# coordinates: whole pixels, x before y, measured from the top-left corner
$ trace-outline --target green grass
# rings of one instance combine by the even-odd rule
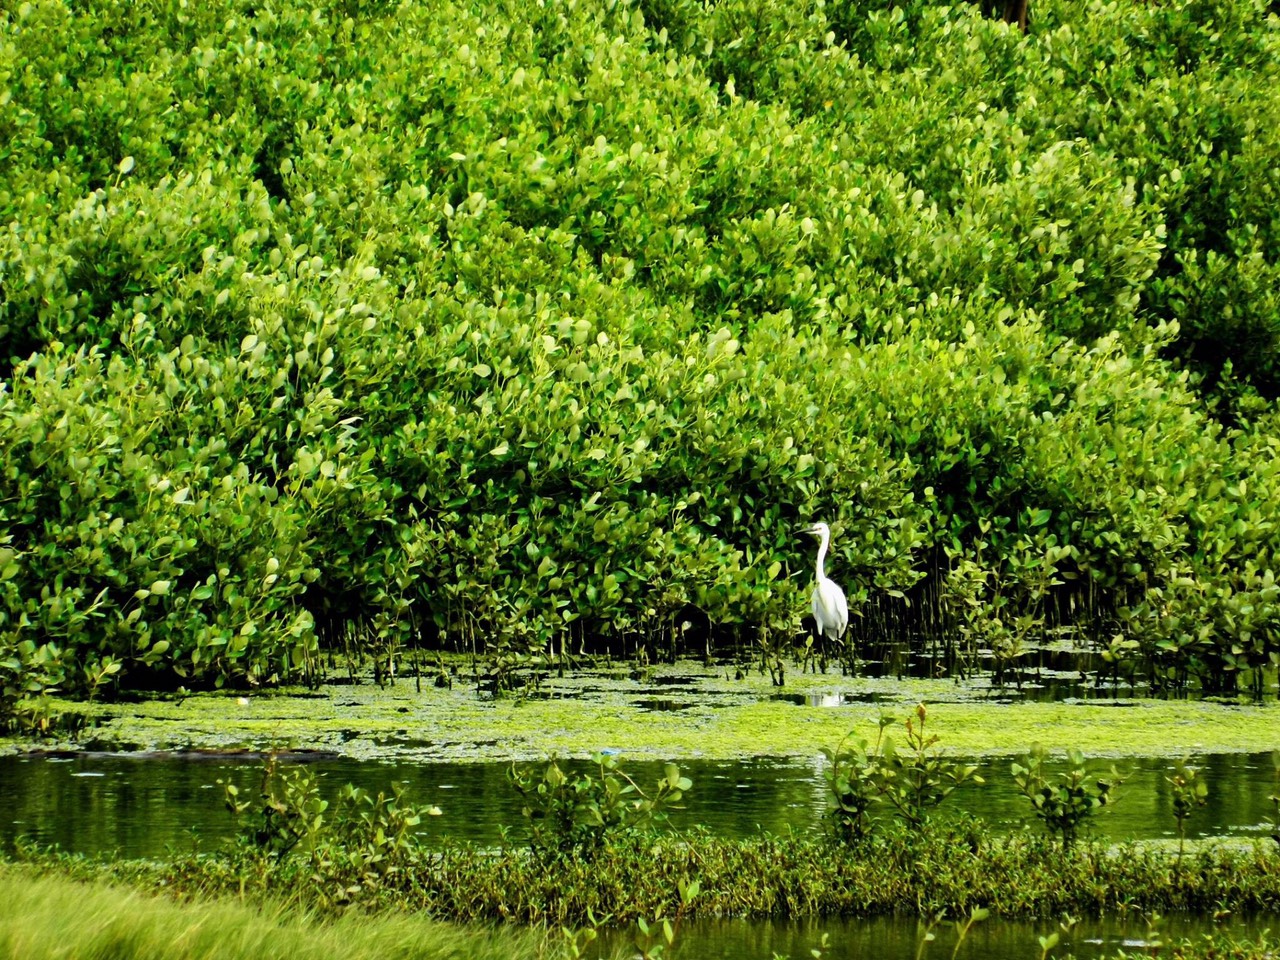
[[[489,852],[461,845],[408,865],[367,892],[366,903],[387,915],[428,915],[459,924],[515,923],[544,929],[577,928],[600,922],[623,926],[654,916],[786,921],[808,918],[933,915],[966,916],[978,906],[1004,918],[1041,919],[1152,914],[1270,913],[1280,901],[1280,859],[1270,845],[1209,842],[1192,845],[1181,861],[1169,845],[1079,843],[1067,851],[1037,831],[1006,837],[989,837],[979,822],[934,825],[920,834],[884,823],[867,845],[852,848],[825,838],[762,836],[730,841],[694,832],[655,839],[642,834],[620,838],[591,856],[538,857],[517,846]],[[133,888],[198,899],[240,896],[252,902],[273,902],[286,893],[315,910],[325,909],[313,880],[315,865],[300,857],[258,862],[238,856],[179,857],[162,864],[121,860],[101,862],[26,850],[31,864],[49,872],[97,881],[109,878]],[[697,880],[698,896],[685,903],[679,893],[681,881]],[[423,953],[403,956],[465,956]]]
[[[461,928],[392,912],[371,916],[349,915],[336,920],[321,920],[313,914],[276,905],[251,905],[225,900],[174,901],[107,882],[64,875],[56,865],[46,863],[47,873],[28,865],[0,864],[0,958],[7,960],[133,960],[152,957],[167,960],[250,958],[254,960],[330,958],[357,960],[364,958],[475,958],[551,958],[560,954],[545,938],[532,932],[476,926]],[[1217,932],[1202,937],[1168,942],[1169,957],[1192,960],[1257,960],[1275,956],[1275,942],[1265,933],[1253,940],[1242,940]],[[1024,955],[1030,960],[1040,951],[1030,942]],[[1115,960],[1133,955],[1119,952]]]
[[[11,960],[250,960],[287,957],[291,960],[383,960],[501,960],[546,957],[554,953],[541,936],[528,931],[461,928],[404,914],[350,915],[323,922],[307,912],[269,905],[254,906],[226,900],[173,901],[104,882],[77,880],[20,866],[0,864],[0,958]]]

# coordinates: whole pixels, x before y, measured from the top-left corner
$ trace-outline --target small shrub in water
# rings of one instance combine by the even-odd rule
[[[1030,801],[1034,813],[1045,825],[1049,832],[1060,837],[1064,848],[1070,848],[1078,836],[1080,829],[1098,808],[1114,801],[1111,789],[1119,778],[1113,767],[1111,780],[1098,779],[1092,785],[1087,782],[1083,754],[1077,749],[1068,750],[1069,769],[1052,779],[1045,771],[1047,749],[1038,743],[1033,745],[1028,755],[1012,764],[1013,778],[1020,791]]]
[[[1271,823],[1272,829],[1272,839],[1280,846],[1280,750],[1273,750],[1272,755],[1274,774],[1274,789],[1269,798],[1273,807]]]
[[[419,808],[405,802],[398,786],[390,797],[380,792],[375,795],[347,783],[340,792],[331,824],[321,832],[311,854],[312,879],[321,898],[327,905],[341,906],[376,892],[402,875],[419,860],[419,844],[414,830],[422,821],[423,815],[440,815],[438,807]]]
[[[886,741],[879,767],[883,794],[911,827],[919,827],[925,823],[930,813],[959,786],[966,781],[982,784],[984,779],[976,773],[978,766],[946,759],[935,748],[940,738],[936,735],[926,735],[925,727],[927,712],[923,702],[915,707],[914,716],[905,720],[906,750],[898,751],[891,741]]]
[[[822,772],[835,804],[832,814],[838,838],[851,842],[861,841],[869,835],[871,828],[870,811],[882,799],[881,754],[884,729],[894,721],[888,717],[882,717],[874,746],[869,747],[866,740],[847,734],[834,749],[822,748],[821,752],[830,764]]]
[[[940,737],[925,734],[926,708],[922,702],[905,722],[907,749],[900,751],[884,735],[886,729],[897,722],[890,716],[881,716],[877,737],[873,746],[851,734],[845,737],[834,750],[821,750],[830,763],[824,775],[835,803],[833,814],[840,838],[854,842],[866,839],[871,829],[870,811],[880,801],[888,801],[911,827],[918,828],[926,822],[930,812],[964,782],[983,783],[976,766],[946,759],[935,749]]]
[[[647,794],[622,769],[617,756],[598,754],[591,758],[597,772],[566,773],[556,758],[550,759],[541,771],[534,768],[517,769],[514,764],[507,775],[523,800],[522,814],[529,824],[531,833],[530,844],[535,853],[545,856],[580,856],[591,858],[614,836],[647,823],[657,823],[665,819],[665,809],[677,804],[692,784],[674,764],[668,764],[662,777],[651,794]]]
[[[419,845],[413,830],[425,815],[440,815],[439,807],[418,808],[404,802],[398,789],[391,798],[380,792],[375,796],[349,784],[343,787],[333,810],[321,796],[314,776],[305,769],[280,771],[273,757],[264,768],[259,802],[241,800],[234,784],[224,783],[227,809],[237,818],[249,814],[251,819],[241,834],[242,849],[249,851],[249,864],[256,863],[259,875],[265,879],[297,876],[292,871],[305,871],[311,888],[321,904],[332,909],[374,895],[418,860]],[[301,863],[291,862],[295,851],[307,854]]]
[[[281,772],[273,756],[264,766],[258,803],[240,799],[239,790],[234,784],[219,780],[224,789],[226,808],[237,820],[248,813],[251,821],[243,825],[240,840],[254,852],[277,859],[283,859],[297,846],[315,835],[323,824],[328,802],[321,798],[314,776],[304,769]]]
[[[1208,790],[1207,783],[1199,777],[1199,769],[1191,766],[1183,759],[1176,764],[1173,774],[1165,778],[1171,787],[1173,811],[1177,824],[1179,839],[1179,862],[1181,862],[1185,844],[1185,828],[1187,819],[1195,808],[1204,806],[1207,802]]]

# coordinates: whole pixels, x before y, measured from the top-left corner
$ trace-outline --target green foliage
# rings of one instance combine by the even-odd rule
[[[648,795],[623,771],[619,758],[611,754],[597,754],[591,759],[596,771],[566,772],[554,757],[540,770],[533,767],[518,769],[513,765],[509,772],[509,780],[524,802],[521,812],[529,825],[531,849],[543,860],[570,857],[592,859],[611,843],[645,825],[660,823],[666,818],[666,809],[676,806],[692,785],[690,779],[681,775],[676,764],[667,764],[664,775]]]
[[[241,839],[253,852],[278,860],[290,854],[296,846],[312,839],[323,827],[328,801],[321,799],[314,777],[303,768],[282,772],[272,758],[264,767],[258,802],[239,799],[239,790],[234,784],[218,781],[224,788],[224,804],[236,819],[250,811],[257,822],[244,828]]]
[[[562,926],[561,931],[566,956],[572,960],[585,960],[590,956],[589,952],[592,944],[598,939],[599,931],[593,922],[590,926],[574,929]]]
[[[642,917],[662,945],[662,918],[693,917],[862,917],[888,914],[968,918],[979,908],[1005,918],[1049,918],[1183,912],[1195,913],[1263,911],[1279,894],[1274,855],[1260,846],[1203,845],[1179,867],[1175,852],[1147,845],[1108,846],[1081,842],[1066,850],[1045,836],[984,834],[974,843],[975,824],[931,825],[920,831],[895,821],[871,838],[865,851],[840,850],[823,837],[767,836],[728,840],[697,833],[634,838],[608,847],[592,860],[565,859],[549,870],[547,862],[513,846],[494,851],[447,844],[420,857],[361,902],[365,908],[393,907],[461,922],[505,921],[574,929],[607,923],[629,926]],[[241,857],[177,855],[164,864],[120,861],[103,864],[25,851],[43,869],[73,872],[83,879],[107,876],[181,897],[238,894],[249,902],[286,896],[324,915],[363,913],[323,899],[311,884],[305,857],[273,861],[265,873],[247,870]]]
[[[922,702],[905,721],[905,749],[896,748],[892,739],[885,740],[879,771],[883,795],[897,810],[907,824],[917,829],[926,822],[932,810],[944,801],[957,787],[966,782],[982,784],[984,779],[976,773],[977,765],[948,759],[936,748],[939,737],[925,733],[927,711]]]
[[[876,744],[868,749],[867,741],[846,736],[835,750],[822,749],[830,765],[823,773],[835,801],[834,817],[839,838],[854,842],[866,840],[872,826],[870,815],[876,803],[887,801],[911,829],[921,829],[932,811],[963,783],[983,784],[984,780],[976,772],[978,766],[947,759],[937,748],[940,737],[925,734],[926,708],[922,702],[904,722],[906,750],[896,748],[892,739],[884,737],[885,729],[897,723],[892,717],[881,716]]]
[[[642,917],[636,919],[637,934],[634,940],[638,955],[643,960],[659,960],[674,947],[676,936],[676,928],[670,919],[660,917],[651,922]]]
[[[425,815],[440,815],[437,807],[419,808],[407,803],[398,788],[390,798],[381,793],[374,795],[348,784],[339,793],[333,829],[322,837],[312,854],[312,878],[323,902],[340,905],[374,897],[384,887],[397,884],[398,879],[410,869],[420,855],[413,831]]]
[[[389,677],[397,652],[422,639],[501,658],[496,682],[567,639],[599,646],[674,633],[673,616],[691,602],[718,624],[785,652],[797,630],[807,550],[788,533],[796,521],[822,515],[838,534],[831,562],[855,609],[890,597],[1007,666],[1065,620],[1168,687],[1196,683],[1230,694],[1280,659],[1275,591],[1280,232],[1277,28],[1264,0],[1039,2],[1029,34],[980,16],[976,5],[659,0],[587,4],[324,2],[148,4],[30,0],[0,14],[0,712],[6,724],[48,691],[108,694],[119,686],[257,684],[319,678],[319,651],[353,621]]]
[[[894,722],[891,717],[881,716],[876,742],[870,747],[865,739],[855,737],[853,733],[846,735],[834,749],[823,747],[821,751],[828,764],[822,772],[835,805],[832,814],[837,835],[842,840],[856,844],[868,837],[873,826],[871,813],[882,798],[883,790],[880,767],[882,759],[882,741],[885,728]]]
[[[1039,510],[1026,518],[1031,531],[1006,544],[1002,558],[989,558],[993,523],[979,519],[977,537],[966,550],[957,540],[944,548],[951,565],[943,579],[941,602],[968,658],[976,659],[979,650],[989,650],[994,662],[994,681],[1002,684],[1007,670],[1024,654],[1030,639],[1043,636],[1046,625],[1045,604],[1053,589],[1066,582],[1058,576],[1059,566],[1068,563],[1077,551],[1067,545],[1057,545],[1056,538],[1038,529],[1048,523],[1050,510]]]
[[[1047,960],[1053,950],[1060,942],[1062,935],[1070,933],[1078,921],[1077,917],[1067,917],[1059,923],[1057,930],[1053,930],[1049,934],[1038,936],[1038,942],[1041,951],[1039,960]]]
[[[1099,808],[1115,801],[1112,790],[1120,778],[1113,767],[1111,780],[1098,779],[1091,785],[1087,779],[1084,757],[1078,749],[1067,750],[1068,769],[1052,776],[1045,769],[1049,751],[1042,745],[1035,744],[1028,755],[1011,765],[1013,778],[1020,792],[1030,801],[1033,813],[1045,826],[1051,835],[1055,834],[1060,838],[1063,849],[1068,850],[1074,845],[1082,829]]]
[[[1176,764],[1173,774],[1165,778],[1170,785],[1173,811],[1177,824],[1179,839],[1179,858],[1181,859],[1185,845],[1185,829],[1186,821],[1194,809],[1206,805],[1208,796],[1208,785],[1199,775],[1199,769],[1191,766],[1183,759]]]
[[[1273,806],[1273,812],[1271,818],[1272,838],[1280,847],[1280,750],[1273,750],[1272,759],[1274,770],[1274,792],[1268,797]]]
[[[567,942],[562,955],[542,932],[484,926],[466,930],[423,917],[420,913],[352,913],[318,922],[315,913],[282,907],[267,895],[264,902],[241,903],[183,894],[178,903],[154,889],[155,875],[125,875],[121,865],[86,870],[84,864],[44,861],[37,866],[6,864],[0,867],[0,956],[49,960],[61,956],[172,957],[178,960],[233,960],[285,954],[304,960],[371,960],[392,955],[410,960],[529,958],[599,956],[599,948],[588,952],[596,937],[579,935],[576,946]],[[1276,942],[1265,932],[1249,940],[1234,932],[1214,931],[1193,940],[1159,937],[1172,956],[1185,960],[1260,960],[1274,954]],[[1050,956],[1062,933],[1069,933],[1075,921],[1069,918],[1041,940],[1041,957]],[[824,933],[819,944],[804,955],[820,958],[840,946]],[[984,908],[958,913],[957,925],[971,925]],[[1117,960],[1132,955],[1121,951],[1113,955]],[[1144,939],[1153,943],[1157,929]],[[595,934],[594,925],[580,932]],[[1037,955],[1030,944],[1026,956]],[[103,877],[115,873],[114,883]]]
[[[10,960],[50,960],[67,956],[149,960],[164,957],[174,960],[250,960],[270,956],[287,956],[301,960],[380,960],[389,956],[414,960],[544,960],[548,956],[543,937],[535,931],[487,928],[467,930],[418,915],[348,913],[319,922],[314,911],[281,906],[277,891],[266,891],[252,902],[236,902],[229,898],[174,897],[155,887],[153,877],[111,882],[95,870],[86,876],[64,864],[16,865],[0,864],[0,956]]]
[[[241,875],[241,892],[248,876],[257,876],[260,882],[287,881],[307,884],[309,898],[330,911],[360,900],[375,901],[388,888],[394,888],[409,869],[421,859],[420,847],[413,830],[425,815],[440,815],[438,807],[420,809],[406,803],[398,791],[390,798],[381,793],[374,796],[349,784],[343,787],[332,810],[328,801],[322,799],[314,776],[306,769],[280,770],[273,758],[265,765],[259,800],[240,800],[238,789],[231,783],[224,784],[227,809],[236,817],[251,816],[241,835],[241,853],[232,863]]]
[[[956,932],[956,941],[952,954],[953,959],[958,956],[963,942],[975,924],[985,921],[990,917],[990,911],[984,907],[973,907],[968,916],[954,921]]]

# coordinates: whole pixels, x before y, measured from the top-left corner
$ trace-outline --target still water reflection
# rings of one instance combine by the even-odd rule
[[[252,792],[260,779],[260,761],[171,757],[161,759],[127,755],[82,755],[73,757],[0,757],[0,845],[7,846],[18,835],[86,854],[116,853],[129,857],[157,856],[198,843],[206,851],[233,833],[219,778]],[[820,830],[826,806],[821,757],[808,760],[689,761],[680,767],[694,781],[683,810],[673,812],[670,823],[678,828],[702,824],[718,836],[751,836],[763,829],[778,834]],[[427,820],[425,830],[433,839],[446,836],[487,844],[498,843],[503,825],[520,830],[519,802],[507,779],[507,765],[491,763],[394,763],[325,759],[308,764],[330,795],[347,781],[377,792],[401,784],[411,802],[438,805],[445,815]],[[1192,758],[1211,788],[1207,806],[1192,813],[1187,836],[1262,837],[1270,808],[1268,797],[1274,790],[1274,770],[1269,753],[1208,755]],[[1173,765],[1166,759],[1124,760],[1118,802],[1097,815],[1097,836],[1112,839],[1148,839],[1176,835],[1166,775]],[[999,831],[1017,830],[1026,822],[1027,802],[1014,791],[1007,758],[983,760],[984,787],[963,786],[946,805],[981,817]],[[634,761],[624,764],[643,787],[661,775],[660,763]],[[1111,763],[1093,760],[1091,770],[1104,776]]]
[[[677,931],[677,955],[702,960],[742,960],[746,958],[809,958],[813,949],[821,946],[823,960],[910,960],[954,957],[958,960],[1030,960],[1041,955],[1037,938],[1058,931],[1062,939],[1053,956],[1073,956],[1081,960],[1115,956],[1121,949],[1131,956],[1145,956],[1159,939],[1195,939],[1216,932],[1228,932],[1237,937],[1256,938],[1269,927],[1275,929],[1274,917],[1243,921],[1232,919],[1219,926],[1201,918],[1161,918],[1153,929],[1145,918],[1135,916],[1126,920],[1083,920],[1063,934],[1055,921],[1026,922],[992,919],[974,926],[959,944],[954,924],[942,923],[931,929],[935,939],[921,947],[920,936],[923,930],[914,919],[887,917],[796,922],[708,921],[685,925]],[[611,931],[605,938],[608,945],[628,946],[633,942],[628,931]],[[827,945],[822,946],[823,933],[828,937]]]

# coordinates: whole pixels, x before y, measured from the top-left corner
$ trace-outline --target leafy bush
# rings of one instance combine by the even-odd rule
[[[1112,789],[1120,778],[1113,768],[1111,779],[1098,779],[1092,785],[1087,782],[1084,757],[1078,749],[1067,750],[1068,770],[1051,777],[1044,768],[1049,755],[1042,745],[1036,744],[1027,756],[1012,764],[1013,779],[1020,792],[1030,801],[1034,815],[1042,821],[1049,832],[1058,835],[1065,851],[1075,843],[1081,830],[1099,808],[1115,801]]]
[[[322,907],[334,911],[359,900],[375,902],[386,890],[396,888],[408,870],[421,861],[421,846],[413,831],[425,815],[440,815],[438,807],[418,808],[406,803],[398,790],[392,798],[380,793],[375,796],[347,783],[341,790],[334,806],[322,798],[314,776],[304,769],[281,770],[272,758],[264,767],[259,799],[242,801],[234,784],[225,784],[226,806],[234,817],[251,816],[241,833],[241,851],[231,859],[231,868],[240,874],[241,891],[250,876],[265,884],[306,882],[308,895]]]
[[[910,616],[1007,653],[1074,625],[1170,684],[1234,691],[1275,663],[1276,439],[1277,29],[1264,1],[1038,3],[1028,34],[981,16],[976,6],[624,0],[602,5],[323,3],[155,5],[143,16],[115,0],[32,0],[0,14],[0,354],[6,361],[0,392],[0,647],[6,716],[46,689],[317,680],[320,650],[356,621],[383,657],[421,639],[523,658],[570,639],[597,649],[673,632],[686,604],[771,650],[797,631],[805,551],[788,532],[796,521],[821,515],[837,532],[833,562],[853,605],[910,600]]]
[[[866,741],[848,736],[833,750],[821,750],[831,765],[823,772],[835,801],[834,815],[839,838],[859,843],[869,836],[871,829],[870,813],[876,804],[887,801],[910,829],[919,830],[925,827],[932,812],[958,787],[967,781],[978,785],[984,782],[975,765],[948,759],[936,748],[940,737],[924,733],[928,709],[922,702],[904,722],[905,750],[897,747],[892,739],[884,736],[886,729],[897,724],[891,716],[881,716],[876,743],[869,748]]]
[[[828,763],[822,772],[835,805],[832,812],[838,839],[857,844],[869,837],[873,824],[871,817],[874,807],[882,801],[883,788],[880,781],[881,741],[884,729],[892,723],[892,717],[881,717],[878,738],[873,746],[850,733],[834,748],[820,748]]]
[[[514,764],[509,772],[510,782],[523,800],[522,815],[528,821],[532,850],[542,858],[578,857],[591,859],[609,844],[644,824],[657,823],[665,819],[665,810],[677,804],[692,785],[689,778],[681,776],[676,764],[667,764],[664,775],[650,794],[646,794],[622,769],[616,755],[599,754],[591,759],[597,772],[566,773],[553,757],[540,772],[530,768],[518,771]]]
[[[1194,809],[1206,805],[1209,791],[1207,782],[1199,776],[1200,769],[1189,765],[1185,759],[1178,762],[1172,775],[1165,778],[1171,789],[1172,806],[1179,834],[1179,858],[1181,859],[1185,846],[1185,833],[1186,821]]]

